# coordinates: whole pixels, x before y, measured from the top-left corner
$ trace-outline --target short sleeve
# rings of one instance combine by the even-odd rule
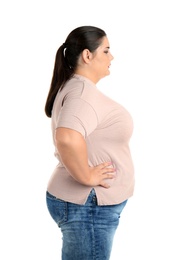
[[[65,101],[62,107],[58,116],[56,124],[56,128],[60,127],[64,127],[69,128],[75,130],[79,132],[86,138],[90,133],[94,131],[98,124],[97,115],[94,109],[87,101],[83,100],[80,98],[76,98],[71,100],[70,99]]]

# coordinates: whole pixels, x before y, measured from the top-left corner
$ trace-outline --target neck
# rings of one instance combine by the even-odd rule
[[[87,78],[95,84],[97,84],[97,83],[99,80],[95,77],[93,73],[87,70],[76,69],[78,70],[74,71],[76,72],[74,73]]]

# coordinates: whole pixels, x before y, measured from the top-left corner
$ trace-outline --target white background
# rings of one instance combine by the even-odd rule
[[[10,1],[0,1],[0,32],[1,36],[0,45],[0,117],[1,123],[0,132],[0,210],[0,232],[1,240],[0,259],[6,260],[59,259],[61,246],[61,238],[60,231],[50,217],[46,207],[45,198],[45,191],[48,180],[56,162],[53,153],[50,128],[50,120],[44,115],[44,106],[50,83],[56,51],[71,30],[80,25],[93,25],[98,26],[105,30],[109,39],[112,53],[115,58],[111,66],[111,75],[102,80],[98,86],[104,93],[112,97],[127,108],[133,116],[134,124],[134,132],[131,142],[131,148],[135,166],[136,178],[135,194],[129,201],[122,214],[121,221],[115,239],[111,260],[127,260],[132,259],[153,260],[160,259],[175,260],[176,220],[175,206],[176,190],[175,186],[176,164],[176,128],[175,119],[176,109],[175,98],[176,76],[176,12],[175,1],[167,0],[120,0],[115,1],[95,0],[83,1],[79,0],[69,1],[50,0]]]

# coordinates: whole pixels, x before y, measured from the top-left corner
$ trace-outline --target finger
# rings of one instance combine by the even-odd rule
[[[101,164],[103,168],[108,167],[112,165],[112,162],[106,162]]]
[[[115,177],[115,175],[113,174],[108,173],[103,175],[103,179],[114,179]]]
[[[102,163],[96,166],[98,168],[102,169],[110,166],[111,164],[112,166],[112,162],[105,162],[103,163]]]
[[[100,182],[100,186],[104,187],[105,188],[110,188],[110,185],[106,183],[102,182],[101,184]]]
[[[106,174],[113,173],[117,170],[114,168],[103,168],[105,169],[101,169],[102,174]]]

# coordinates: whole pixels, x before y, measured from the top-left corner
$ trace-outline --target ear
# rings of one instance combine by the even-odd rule
[[[92,58],[92,54],[88,49],[84,49],[82,53],[82,56],[85,63],[89,63],[90,62]]]

